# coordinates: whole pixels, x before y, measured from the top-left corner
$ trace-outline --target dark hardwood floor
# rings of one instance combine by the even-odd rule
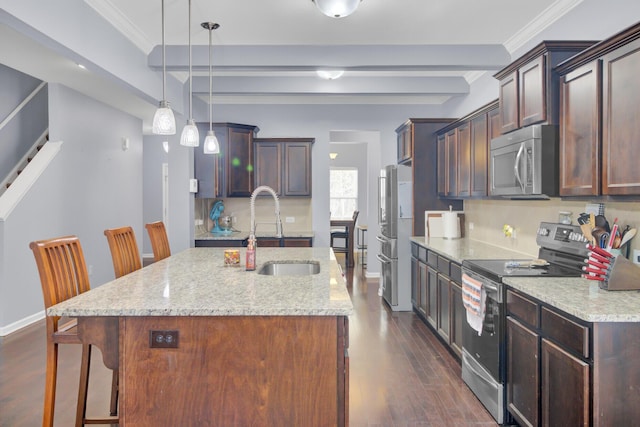
[[[416,315],[409,312],[393,313],[377,294],[378,279],[366,280],[361,266],[357,262],[355,267],[345,271],[355,311],[350,318],[349,352],[350,366],[349,425],[353,427],[375,426],[394,427],[431,426],[435,427],[492,426],[497,425],[460,378],[460,365]],[[0,339],[0,427],[33,427],[41,424],[45,358],[45,330],[43,320]],[[56,408],[56,426],[65,427],[73,425],[79,368],[79,346],[63,345],[60,351],[60,362]],[[108,409],[110,380],[110,371],[103,367],[99,350],[94,349],[88,407],[89,415],[105,415]]]

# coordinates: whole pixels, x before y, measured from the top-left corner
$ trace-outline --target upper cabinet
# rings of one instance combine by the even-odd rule
[[[437,156],[437,175],[438,181],[437,186],[438,196],[448,198],[463,198],[488,196],[488,164],[489,144],[491,139],[499,135],[499,120],[498,101],[496,100],[438,131],[437,138],[438,151]]]
[[[396,129],[398,145],[398,163],[412,166],[413,198],[413,235],[424,235],[424,212],[428,210],[447,210],[450,204],[454,210],[462,210],[462,201],[450,201],[441,199],[436,195],[440,192],[438,186],[441,181],[437,175],[440,171],[437,166],[440,162],[436,132],[444,126],[451,123],[454,119],[442,118],[410,118]],[[404,160],[400,161],[401,156]]]
[[[220,154],[204,154],[201,147],[195,147],[194,162],[195,176],[198,181],[198,198],[241,197],[250,196],[254,188],[253,141],[255,134],[258,130],[257,126],[229,123],[214,123],[213,128],[220,145]],[[197,123],[201,135],[205,135],[208,129],[208,123]]]
[[[502,70],[494,75],[499,81],[500,128],[502,134],[536,123],[544,122],[550,124],[558,124],[558,84],[553,68],[559,63],[593,45],[594,41],[544,41]]]
[[[561,110],[560,115],[560,196],[640,196],[640,170],[634,162],[640,155],[640,102],[640,81],[637,75],[640,68],[640,24],[636,24],[559,65],[557,71],[560,77]]]
[[[312,193],[312,170],[311,151],[314,138],[254,138],[255,187],[266,185],[274,189],[278,195],[286,197],[295,196],[311,197]]]

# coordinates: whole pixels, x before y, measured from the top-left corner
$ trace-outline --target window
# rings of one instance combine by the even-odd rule
[[[331,217],[336,218],[351,218],[355,210],[357,210],[358,188],[358,172],[357,168],[330,168],[330,207]]]

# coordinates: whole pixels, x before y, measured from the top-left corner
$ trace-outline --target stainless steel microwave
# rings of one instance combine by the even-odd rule
[[[511,198],[545,198],[558,195],[558,172],[559,168],[558,149],[558,127],[551,125],[532,125],[492,139],[490,144],[489,191],[490,196],[501,196]]]

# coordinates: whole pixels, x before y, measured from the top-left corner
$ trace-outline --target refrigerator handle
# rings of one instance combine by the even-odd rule
[[[385,177],[379,176],[378,179],[378,223],[383,225],[384,221],[383,215],[383,211],[385,208],[385,206],[382,206],[382,192],[384,188],[385,184]]]

